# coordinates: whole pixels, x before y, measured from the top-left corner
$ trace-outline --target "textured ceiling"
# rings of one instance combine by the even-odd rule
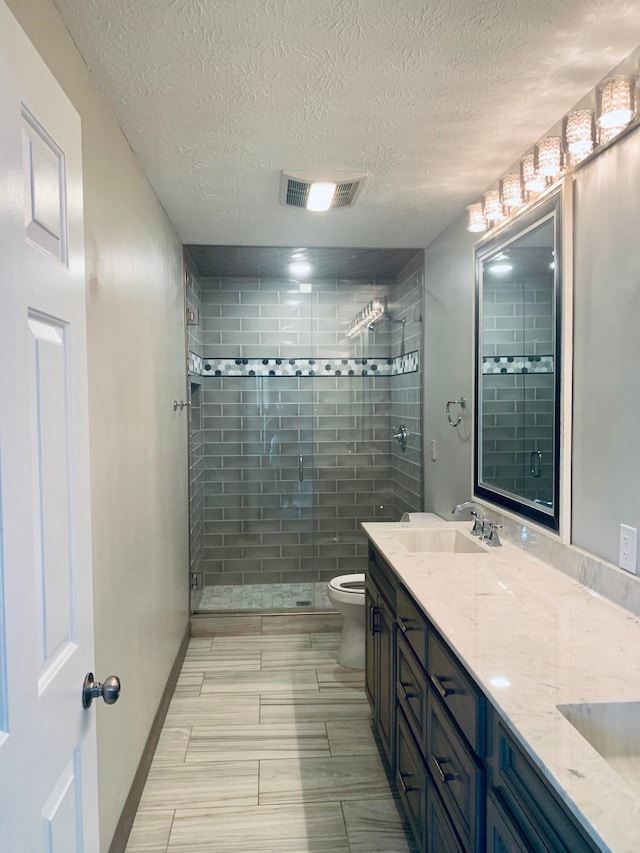
[[[108,100],[183,242],[206,244],[395,247],[424,246],[612,68],[638,45],[640,3],[614,0],[285,0],[55,0],[75,41]],[[320,214],[281,207],[278,201],[280,169],[317,169],[367,170],[368,178],[355,208]]]

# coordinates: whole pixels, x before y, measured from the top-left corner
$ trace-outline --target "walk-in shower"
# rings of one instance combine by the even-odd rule
[[[367,548],[361,521],[398,519],[403,512],[422,509],[421,365],[423,252],[407,250],[306,250],[313,271],[305,281],[291,280],[286,268],[294,249],[189,247],[187,285],[190,403],[192,611],[275,611],[329,608],[325,583],[336,575],[366,570]],[[349,337],[346,331],[371,300],[384,302],[384,313]],[[403,451],[393,437],[393,424],[406,424],[410,437]]]

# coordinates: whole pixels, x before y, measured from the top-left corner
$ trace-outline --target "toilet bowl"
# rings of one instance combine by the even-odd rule
[[[335,609],[343,615],[344,621],[340,645],[337,656],[337,662],[343,666],[354,669],[365,669],[365,595],[364,588],[365,576],[362,572],[335,577],[328,583],[328,597]]]

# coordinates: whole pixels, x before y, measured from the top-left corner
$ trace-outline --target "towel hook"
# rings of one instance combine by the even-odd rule
[[[462,415],[458,416],[457,420],[454,422],[451,417],[450,408],[453,405],[458,405],[464,410],[466,407],[466,399],[463,395],[459,399],[447,402],[446,407],[446,416],[449,423],[451,427],[457,428],[462,420]]]

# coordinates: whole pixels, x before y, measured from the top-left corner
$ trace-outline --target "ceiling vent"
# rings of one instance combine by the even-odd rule
[[[329,171],[318,172],[310,171],[282,171],[280,186],[280,203],[284,205],[299,208],[306,208],[311,186],[314,182],[335,183],[336,188],[328,210],[352,207],[357,199],[367,174],[366,172]]]

